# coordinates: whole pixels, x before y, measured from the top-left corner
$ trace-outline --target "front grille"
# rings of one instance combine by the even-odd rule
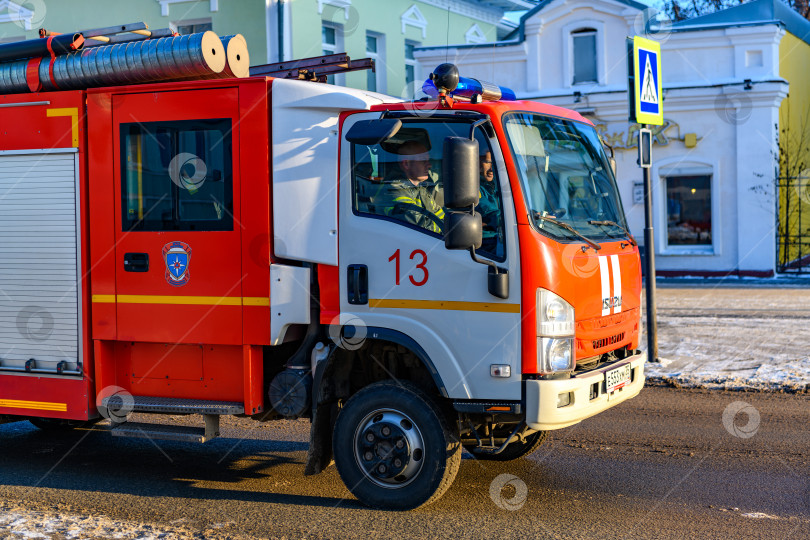
[[[613,336],[592,341],[593,349],[600,349],[607,346],[616,344],[622,341],[625,337],[625,333],[623,332]]]

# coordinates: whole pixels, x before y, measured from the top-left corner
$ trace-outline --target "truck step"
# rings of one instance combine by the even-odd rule
[[[141,396],[132,396],[132,412],[155,413],[186,414],[221,415],[244,414],[244,404],[236,402],[227,402],[174,398]],[[117,394],[103,399],[103,406],[117,410],[124,408],[129,408],[129,403],[124,404],[124,398]],[[127,402],[131,398],[127,397]]]
[[[127,422],[116,426],[111,429],[112,436],[118,437],[143,438],[157,440],[166,440],[195,443],[203,443],[215,437],[207,437],[205,428],[199,427],[179,426],[156,424]]]

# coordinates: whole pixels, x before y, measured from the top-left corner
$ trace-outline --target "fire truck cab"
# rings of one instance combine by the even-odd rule
[[[82,427],[107,418],[113,435],[202,442],[218,435],[218,417],[230,413],[262,421],[308,417],[312,423],[306,474],[318,473],[334,461],[347,487],[364,503],[384,508],[411,509],[438,498],[454,480],[464,447],[479,459],[511,461],[535,450],[552,430],[567,427],[637,395],[644,383],[645,354],[639,351],[641,278],[638,246],[628,232],[610,161],[591,123],[573,111],[527,101],[507,100],[507,91],[476,87],[468,95],[437,83],[437,99],[406,102],[383,95],[303,81],[255,78],[170,82],[82,90],[0,95],[0,413],[5,421],[29,419],[40,428]],[[203,414],[201,428],[135,423],[132,413]]]

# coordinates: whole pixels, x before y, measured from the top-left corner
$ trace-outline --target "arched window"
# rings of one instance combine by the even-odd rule
[[[573,48],[573,84],[590,83],[598,83],[597,58],[597,50],[596,46],[597,32],[594,28],[581,28],[571,32]]]

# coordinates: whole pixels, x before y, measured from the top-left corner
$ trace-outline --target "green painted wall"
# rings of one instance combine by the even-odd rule
[[[497,29],[494,25],[414,0],[352,0],[347,20],[343,9],[325,5],[319,14],[318,0],[292,0],[290,5],[292,32],[292,59],[322,55],[321,27],[324,21],[342,26],[344,49],[352,59],[366,58],[366,33],[371,32],[384,35],[385,50],[376,66],[385,72],[385,94],[411,98],[414,87],[406,88],[405,63],[405,41],[409,40],[424,46],[465,43],[465,34],[475,22],[489,41],[495,41]],[[35,39],[39,27],[63,33],[80,30],[143,21],[152,29],[164,28],[173,23],[210,18],[215,32],[220,35],[242,33],[248,42],[252,65],[268,63],[265,0],[219,0],[218,12],[211,12],[209,0],[200,0],[169,4],[169,16],[161,16],[161,5],[155,0],[18,0],[23,6],[36,8],[31,31],[26,31],[14,22],[0,23],[0,39],[22,36]],[[407,26],[403,34],[400,16],[415,4],[428,22],[425,39],[420,28]],[[345,75],[345,85],[356,88],[367,89],[367,72],[354,72]]]
[[[152,29],[167,28],[170,23],[200,19],[211,19],[213,31],[222,36],[237,33],[243,34],[247,40],[252,64],[264,63],[266,58],[265,21],[264,1],[258,0],[219,0],[219,11],[210,12],[210,4],[207,0],[183,2],[169,5],[169,17],[161,16],[161,6],[156,0],[36,0],[18,0],[24,7],[35,8],[32,30],[26,31],[15,22],[0,23],[0,39],[21,36],[28,38],[38,37],[37,30],[41,27],[54,31],[65,33],[90,28],[96,28],[135,22],[146,22]],[[36,8],[44,5],[44,9]]]
[[[466,43],[465,34],[475,22],[489,41],[496,41],[496,26],[420,2],[411,0],[352,0],[347,21],[344,9],[323,5],[323,12],[318,14],[318,0],[294,0],[292,6],[293,44],[293,59],[321,55],[321,22],[330,22],[343,27],[344,49],[352,59],[366,58],[366,33],[371,32],[385,35],[385,58],[378,62],[377,69],[385,69],[386,86],[385,93],[401,97],[412,97],[413,88],[406,88],[405,67],[405,41],[409,40],[424,46]],[[417,6],[427,22],[426,35],[423,39],[421,29],[413,26],[406,26],[404,35],[402,31],[401,17],[413,5]],[[367,73],[363,72],[354,72],[345,75],[345,86],[366,90]]]

